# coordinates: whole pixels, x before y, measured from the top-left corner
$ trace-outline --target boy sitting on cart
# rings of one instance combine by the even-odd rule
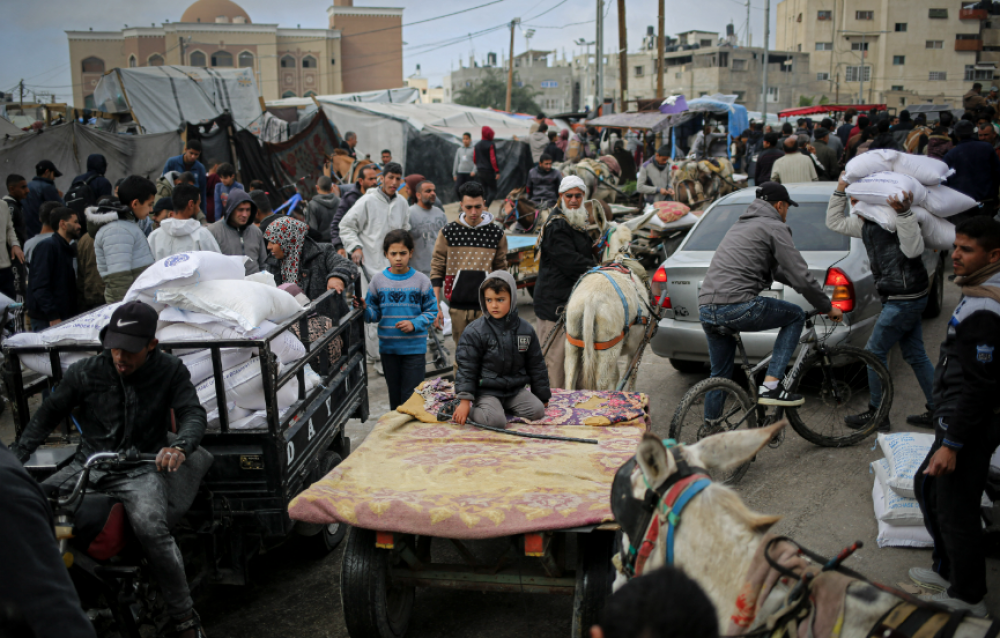
[[[517,289],[514,279],[507,271],[491,272],[479,288],[479,300],[484,314],[471,323],[462,334],[456,352],[457,371],[455,389],[460,404],[454,413],[454,421],[462,425],[469,419],[478,424],[505,429],[507,421],[505,411],[531,421],[542,420],[551,395],[547,369],[538,338],[530,323],[519,318],[513,291]]]

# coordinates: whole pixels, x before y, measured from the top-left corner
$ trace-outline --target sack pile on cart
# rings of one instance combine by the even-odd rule
[[[946,218],[976,207],[978,203],[966,195],[943,184],[954,172],[943,161],[925,156],[908,154],[886,149],[866,151],[846,164],[844,180],[849,183],[846,193],[859,201],[851,208],[854,213],[878,224],[890,232],[896,232],[897,213],[887,203],[887,199],[894,195],[901,200],[906,192],[913,193],[912,210],[918,220],[926,247],[941,250],[950,249],[955,239],[954,224]]]
[[[245,276],[244,257],[199,251],[172,255],[153,264],[138,277],[122,302],[108,305],[39,333],[23,333],[11,338],[9,344],[20,346],[47,345],[99,345],[99,333],[121,303],[138,300],[151,305],[159,314],[157,338],[165,346],[178,342],[263,339],[275,332],[279,324],[301,311],[304,305],[286,291],[277,288],[272,274],[262,273]],[[264,416],[266,405],[258,348],[223,348],[220,353],[231,429],[266,427]],[[211,351],[207,348],[173,350],[187,366],[201,402],[209,414],[209,421],[218,420],[218,405]],[[306,347],[291,331],[284,331],[269,344],[282,368],[306,356]],[[298,400],[298,379],[292,379],[277,391],[278,410],[283,411]],[[48,376],[52,375],[48,354],[20,356],[25,367]],[[83,352],[60,353],[60,364],[64,372],[73,362],[92,354]],[[307,365],[305,375],[307,392],[319,382],[319,377]]]

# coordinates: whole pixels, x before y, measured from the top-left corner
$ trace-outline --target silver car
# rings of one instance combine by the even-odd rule
[[[790,195],[800,205],[790,209],[787,219],[795,243],[816,280],[824,283],[826,292],[844,312],[844,322],[834,325],[824,317],[818,318],[819,323],[828,325],[821,332],[833,329],[827,343],[832,346],[843,344],[864,348],[882,308],[863,241],[841,235],[827,228],[825,222],[827,205],[836,186],[836,182],[814,182],[786,185]],[[664,315],[651,345],[655,354],[668,358],[676,369],[683,372],[702,372],[709,359],[707,340],[699,319],[698,294],[713,255],[726,233],[755,198],[755,188],[748,188],[730,194],[716,201],[703,215],[674,253],[654,272],[652,291],[657,304],[662,293],[666,295]],[[946,251],[928,249],[922,256],[932,283],[925,317],[936,317],[941,311]],[[778,329],[754,333],[746,332],[741,335],[751,363],[755,363],[771,353]],[[775,281],[770,289],[760,294],[792,302],[808,310],[812,307],[798,292]]]

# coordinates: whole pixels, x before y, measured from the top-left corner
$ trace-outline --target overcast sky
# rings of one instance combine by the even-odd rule
[[[0,53],[7,62],[0,73],[0,91],[12,90],[23,77],[26,87],[40,93],[55,93],[58,101],[71,101],[72,90],[65,30],[119,30],[126,25],[143,26],[178,20],[189,2],[141,0],[46,0],[8,7],[0,29]],[[417,63],[433,86],[474,51],[480,61],[487,52],[505,53],[509,46],[509,29],[502,28],[471,38],[463,36],[503,25],[516,17],[526,18],[526,26],[515,35],[515,54],[526,50],[524,32],[530,26],[536,31],[531,43],[533,49],[556,50],[569,56],[584,49],[573,44],[577,38],[594,39],[597,0],[499,0],[483,8],[404,28],[404,77],[415,73]],[[694,29],[723,32],[727,23],[733,22],[742,42],[747,13],[743,0],[666,0],[666,30],[668,34]],[[241,4],[255,23],[278,23],[281,27],[326,28],[328,0],[306,0],[295,2],[275,2],[271,0],[242,0]],[[404,0],[355,0],[356,6],[391,6],[404,8],[404,25],[487,3],[491,0],[464,0],[448,2],[408,2]],[[627,0],[628,47],[630,51],[638,50],[648,25],[656,25],[658,0]],[[605,38],[606,52],[618,46],[617,0],[606,0]],[[751,31],[755,45],[762,43],[765,0],[751,0]],[[773,47],[776,0],[771,1],[771,38]]]

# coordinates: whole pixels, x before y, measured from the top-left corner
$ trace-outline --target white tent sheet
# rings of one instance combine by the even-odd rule
[[[320,102],[352,102],[375,103],[403,103],[407,104],[420,102],[420,92],[418,88],[403,87],[394,89],[316,96],[316,100]],[[313,98],[285,98],[266,102],[266,107],[305,107],[314,106]]]
[[[359,157],[370,156],[374,161],[381,162],[380,155],[382,149],[390,150],[395,161],[400,162],[406,175],[405,163],[407,146],[406,122],[381,116],[348,104],[324,102],[322,106],[327,117],[335,126],[340,136],[351,130],[357,134],[358,144],[356,151]]]
[[[0,116],[0,135],[8,136],[7,135],[13,136],[26,133],[22,129],[6,118]]]
[[[147,134],[179,130],[184,123],[197,123],[213,119],[228,110],[238,126],[247,127],[261,115],[259,95],[252,68],[202,68],[182,66],[159,66],[161,67],[116,68],[102,78],[95,89],[94,98],[100,109],[109,112],[127,112],[130,108],[142,129]]]

